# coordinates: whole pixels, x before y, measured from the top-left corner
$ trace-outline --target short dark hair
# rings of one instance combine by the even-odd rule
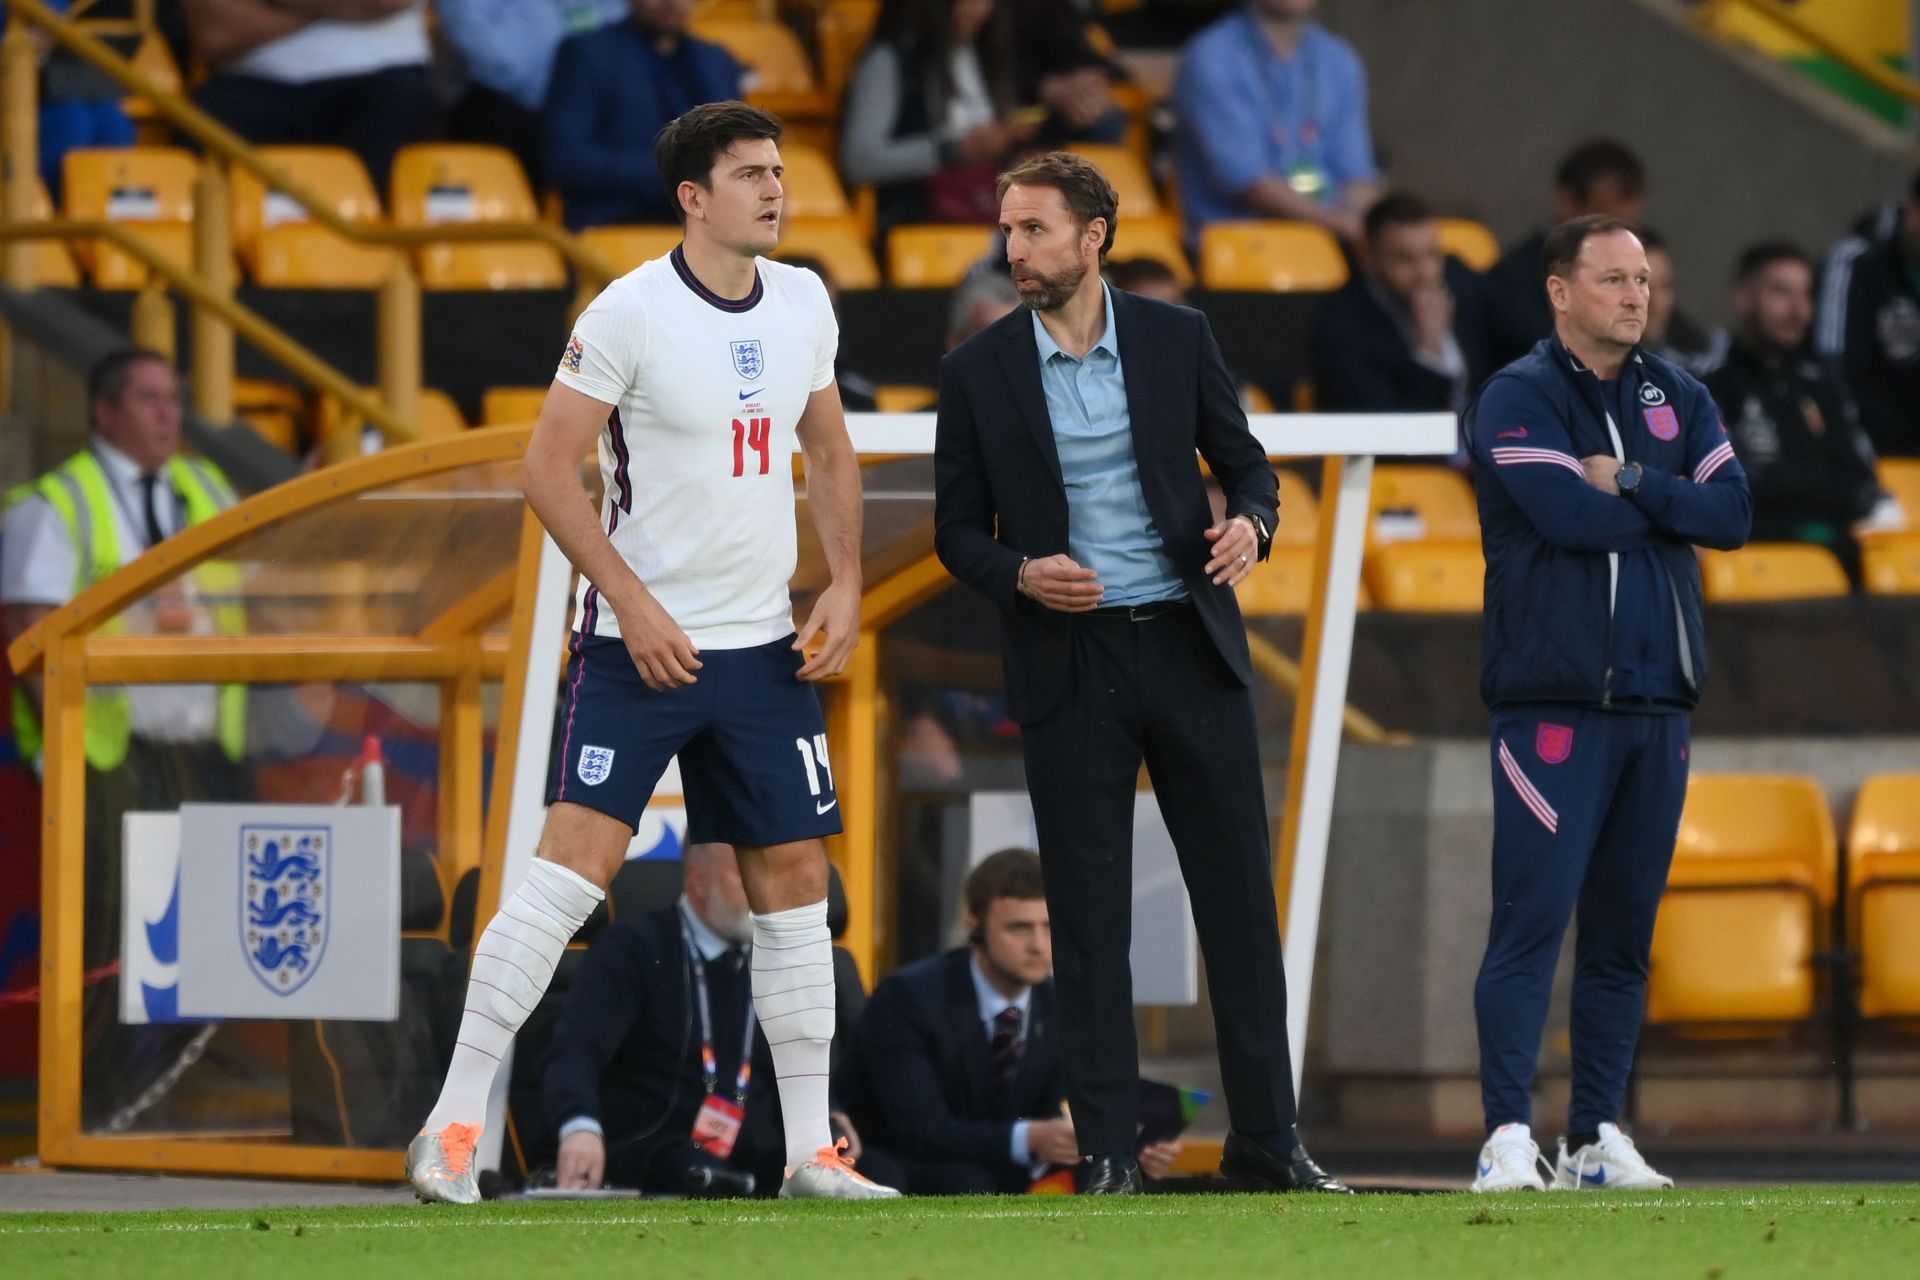
[[[665,191],[678,221],[684,225],[687,215],[676,194],[682,182],[691,181],[711,190],[711,175],[718,158],[738,142],[750,140],[780,140],[784,129],[780,121],[770,113],[738,100],[698,105],[666,124],[656,136],[654,146],[656,165]]]
[[[1556,170],[1555,184],[1572,193],[1577,200],[1585,203],[1598,183],[1608,180],[1615,182],[1626,196],[1637,197],[1645,193],[1647,182],[1645,167],[1637,155],[1624,144],[1612,139],[1600,138],[1586,141],[1565,156]]]
[[[1123,291],[1136,292],[1143,286],[1172,284],[1178,287],[1179,278],[1176,272],[1161,259],[1141,257],[1117,260],[1106,264],[1105,272],[1110,283]]]
[[[1433,210],[1424,199],[1410,192],[1391,191],[1377,198],[1369,207],[1363,219],[1363,230],[1366,241],[1373,242],[1390,226],[1418,224],[1433,221]]]
[[[1095,218],[1105,218],[1106,233],[1098,255],[1103,262],[1114,241],[1118,224],[1117,192],[1101,170],[1089,160],[1072,152],[1052,151],[1029,156],[1001,174],[997,184],[997,196],[1002,199],[1012,185],[1052,187],[1060,192],[1074,218],[1084,227]]]
[[[1797,244],[1783,240],[1762,241],[1750,246],[1741,253],[1738,259],[1734,278],[1736,284],[1746,284],[1755,276],[1774,264],[1784,261],[1797,262],[1811,270],[1814,264],[1810,256]]]
[[[1023,900],[1044,899],[1044,881],[1039,856],[1028,848],[1011,847],[990,854],[973,869],[965,881],[964,894],[966,910],[971,918],[984,922],[992,901],[1002,897]]]
[[[90,408],[103,402],[117,403],[126,392],[134,368],[140,364],[151,361],[172,367],[172,362],[163,354],[150,348],[132,346],[114,350],[95,361],[88,371],[87,380],[88,403]]]
[[[1626,220],[1607,215],[1590,214],[1576,217],[1559,224],[1548,233],[1542,253],[1543,278],[1569,278],[1581,250],[1589,238],[1621,231],[1635,233],[1635,227]]]

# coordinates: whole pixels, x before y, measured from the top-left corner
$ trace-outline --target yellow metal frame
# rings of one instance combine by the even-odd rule
[[[1882,90],[1911,105],[1920,105],[1920,80],[1898,73],[1872,57],[1841,43],[1828,33],[1809,23],[1801,13],[1777,0],[1702,0],[1695,10],[1694,20],[1701,29],[1720,37],[1723,31],[1721,21],[1728,11],[1743,10],[1763,17]]]

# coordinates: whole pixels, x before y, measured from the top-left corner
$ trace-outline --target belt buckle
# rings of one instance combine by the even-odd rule
[[[1127,606],[1128,611],[1127,615],[1128,621],[1136,623],[1152,620],[1162,615],[1166,610],[1166,605],[1160,602],[1150,602],[1145,604]]]

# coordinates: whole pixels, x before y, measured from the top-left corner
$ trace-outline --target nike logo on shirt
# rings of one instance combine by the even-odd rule
[[[837,805],[837,798],[822,803],[816,801],[816,811],[817,815],[823,815]]]
[[[1497,432],[1496,439],[1528,438],[1528,431],[1524,426],[1498,433]]]
[[[750,390],[738,392],[739,400],[743,402],[760,393],[761,389],[754,389]]]

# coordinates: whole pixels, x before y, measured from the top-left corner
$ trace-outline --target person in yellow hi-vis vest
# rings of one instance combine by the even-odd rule
[[[213,463],[180,455],[182,412],[179,381],[170,362],[155,351],[135,348],[110,353],[91,368],[88,383],[90,439],[87,447],[7,497],[0,533],[0,614],[9,643],[55,609],[169,536],[212,517],[237,501],[231,486]],[[244,764],[246,700],[242,687],[155,685],[91,693],[86,709],[87,805],[85,961],[92,972],[120,956],[121,816],[130,811],[175,809],[183,800],[245,800],[252,789]],[[128,610],[110,629],[132,634],[208,634],[239,630],[245,619],[222,565],[185,577]],[[37,762],[42,745],[39,679],[16,683],[11,718],[21,757]],[[117,1017],[117,984],[107,982],[88,991],[87,1061],[103,1063]],[[99,1071],[82,1074],[90,1113],[125,1095],[130,1073]]]

